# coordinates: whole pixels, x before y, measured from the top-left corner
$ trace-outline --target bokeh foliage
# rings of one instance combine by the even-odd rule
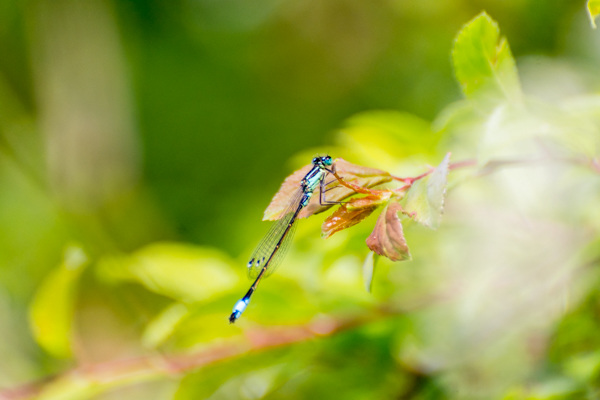
[[[376,2],[267,0],[250,5],[242,1],[39,0],[22,2],[7,0],[0,3],[0,190],[0,382],[6,396],[43,399],[126,398],[321,398],[510,399],[597,398],[600,369],[598,333],[600,236],[600,41],[587,18],[585,4],[555,0]],[[284,266],[262,284],[249,309],[234,327],[226,323],[231,307],[249,286],[243,270],[251,250],[267,227],[259,222],[262,210],[285,176],[323,152],[401,176],[416,176],[442,161],[448,152],[462,167],[449,171],[444,218],[427,218],[436,231],[401,217],[412,260],[395,264],[380,256],[375,267],[365,243],[375,224],[376,215],[325,240],[320,237],[321,214],[302,221]],[[423,214],[426,180],[402,205]],[[593,17],[596,2],[587,3]]]

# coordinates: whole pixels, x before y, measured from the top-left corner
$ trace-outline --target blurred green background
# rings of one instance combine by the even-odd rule
[[[586,140],[572,139],[574,149],[597,162],[600,77],[600,32],[591,30],[584,1],[536,0],[371,1],[349,0],[178,0],[174,1],[104,0],[0,0],[0,367],[0,384],[9,398],[206,398],[552,398],[599,398],[600,350],[597,335],[600,290],[594,289],[596,274],[563,277],[565,264],[598,266],[598,175],[556,169],[536,197],[524,186],[507,188],[491,180],[465,191],[450,189],[447,227],[435,232],[407,224],[407,237],[414,261],[400,264],[381,262],[372,295],[364,292],[360,267],[368,251],[364,242],[376,219],[323,241],[319,237],[320,216],[301,222],[296,243],[278,275],[261,285],[261,295],[236,327],[225,323],[234,301],[247,289],[243,265],[269,224],[261,222],[262,212],[285,176],[321,152],[403,176],[421,173],[451,150],[457,161],[482,157],[480,140],[454,131],[482,132],[498,121],[482,110],[461,118],[462,91],[454,76],[451,54],[455,37],[463,25],[484,9],[498,22],[516,60],[524,93],[532,98],[538,121],[515,116],[504,128],[516,133],[544,123],[568,135],[585,130]],[[134,357],[190,353],[244,338],[249,330],[282,325],[303,325],[325,313],[344,317],[376,315],[386,303],[409,310],[396,317],[382,317],[357,328],[274,350],[245,353],[214,365],[171,373],[153,372],[151,377],[78,383],[70,375],[46,385],[38,380],[82,366]],[[536,310],[560,296],[560,313],[548,312],[530,328],[531,312],[509,318],[475,295],[461,299],[455,320],[448,311],[427,305],[443,291],[448,276],[475,276],[464,288],[495,280],[498,276],[459,266],[495,258],[492,244],[532,258],[518,261],[535,268],[519,284],[531,284],[539,273],[567,283],[559,295],[548,288],[527,307],[518,302],[512,309]],[[499,228],[471,259],[461,246],[480,237],[468,223],[482,204],[501,203],[519,215],[534,210],[569,230],[524,224],[508,234]],[[511,333],[484,330],[460,336],[468,326],[492,326],[474,316],[492,310]],[[573,231],[583,234],[552,259],[559,263],[549,274],[542,254],[555,251],[551,242],[565,243]],[[529,290],[506,285],[495,300]],[[502,195],[513,191],[531,202],[518,205]],[[532,238],[555,232],[544,249]],[[483,366],[472,360],[484,347]],[[560,195],[546,209],[538,204]],[[569,114],[555,121],[556,109]],[[461,174],[449,186],[461,186]]]

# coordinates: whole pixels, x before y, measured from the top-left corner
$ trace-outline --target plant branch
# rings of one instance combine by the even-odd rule
[[[333,174],[341,185],[358,193],[370,195],[376,195],[383,191],[374,189],[369,189],[353,184],[342,177],[333,169]],[[393,191],[404,191],[410,188],[414,183],[414,182],[431,174],[436,169],[430,166],[429,170],[415,177],[408,177],[404,178],[390,175],[391,179],[407,183],[403,186]],[[472,167],[477,165],[477,160],[464,160],[449,164],[449,170],[453,170],[461,168]]]
[[[289,327],[251,328],[244,330],[243,335],[191,354],[152,354],[124,360],[116,360],[95,364],[80,366],[53,377],[49,377],[17,387],[0,390],[0,400],[22,400],[31,399],[56,386],[65,386],[72,390],[70,382],[84,392],[93,386],[96,394],[99,385],[106,388],[168,376],[178,376],[212,364],[240,357],[251,352],[259,352],[304,342],[321,337],[326,337],[407,311],[403,309],[383,308],[375,312],[346,319],[337,319],[330,317],[315,318],[307,324]]]

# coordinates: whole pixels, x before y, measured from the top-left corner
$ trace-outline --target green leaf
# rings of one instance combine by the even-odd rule
[[[463,92],[468,98],[477,96],[492,99],[505,98],[509,100],[519,100],[521,95],[520,85],[516,66],[507,41],[504,37],[500,37],[497,23],[486,13],[482,12],[462,28],[455,40],[452,55],[456,77],[460,84]]]
[[[185,302],[202,301],[221,293],[234,287],[239,278],[232,268],[233,263],[221,253],[217,251],[193,246],[173,243],[160,243],[145,247],[129,256],[107,258],[99,262],[98,271],[101,278],[108,281],[136,281],[152,291],[171,298]]]
[[[409,190],[406,196],[404,209],[406,213],[411,214],[414,220],[433,229],[437,228],[440,224],[442,215],[449,168],[450,153],[449,152],[431,174],[415,182]]]
[[[227,300],[215,302],[208,306],[203,305],[186,307],[186,313],[178,306],[171,307],[148,325],[144,333],[144,344],[149,348],[155,348],[163,346],[171,351],[186,351],[217,341],[221,341],[237,335],[249,319],[246,315],[237,327],[230,326],[227,319],[235,299],[228,298]],[[278,322],[277,318],[265,319],[271,323]],[[252,318],[256,317],[256,313],[250,313]]]
[[[298,371],[302,371],[308,361],[304,360],[312,355],[313,351],[307,351],[304,346],[299,349],[290,348],[283,356],[280,352],[252,352],[241,357],[231,358],[220,363],[216,363],[199,371],[186,375],[180,382],[179,388],[173,396],[173,400],[222,399],[230,398],[235,399],[241,398],[250,399],[269,398],[270,393],[283,387],[298,377]]]
[[[598,377],[598,374],[600,370],[600,351],[594,351],[592,352],[586,352],[582,354],[577,354],[572,356],[567,360],[565,361],[563,369],[564,369],[566,375],[575,379],[579,382],[591,382]]]
[[[30,306],[29,315],[30,324],[35,338],[39,345],[55,357],[65,358],[72,356],[71,341],[73,319],[78,282],[81,274],[88,262],[88,258],[82,249],[75,245],[70,245],[65,250],[63,262],[47,276],[37,291]]]
[[[589,0],[587,4],[587,8],[590,19],[591,24],[594,30],[597,28],[595,21],[595,20],[600,14],[600,0]]]
[[[365,288],[367,292],[371,292],[372,286],[372,282],[376,266],[379,256],[372,251],[370,251],[367,255],[364,261],[363,266],[363,277]]]

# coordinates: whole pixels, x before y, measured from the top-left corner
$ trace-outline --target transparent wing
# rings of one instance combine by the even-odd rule
[[[292,196],[288,205],[282,217],[273,224],[268,232],[255,249],[248,263],[248,276],[252,279],[256,278],[267,262],[269,263],[263,277],[266,277],[272,274],[282,261],[288,249],[294,235],[296,224],[294,223],[290,229],[285,233],[289,223],[293,219],[303,194],[303,192],[300,187],[297,192]],[[279,240],[285,235],[279,247],[276,249]]]

